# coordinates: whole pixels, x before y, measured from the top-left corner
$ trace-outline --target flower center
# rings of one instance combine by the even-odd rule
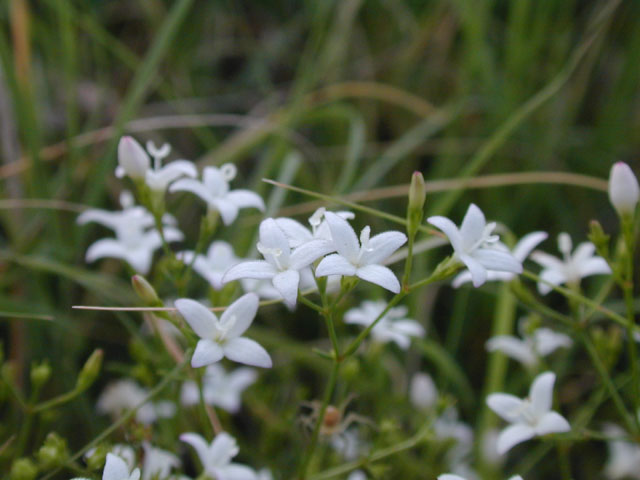
[[[496,222],[491,222],[486,224],[480,236],[471,246],[468,250],[468,253],[473,251],[479,248],[486,247],[490,247],[494,244],[499,241],[499,236],[492,234],[496,226]]]
[[[357,264],[359,264],[364,253],[371,252],[375,249],[369,245],[370,237],[370,226],[365,226],[362,230],[360,236],[360,241],[361,247],[355,262]]]
[[[268,247],[258,242],[256,246],[257,250],[262,254],[265,259],[271,263],[275,264],[276,268],[279,270],[284,270],[284,269],[279,259],[282,255],[283,251],[279,248]]]
[[[326,211],[327,210],[323,207],[319,207],[313,214],[309,219],[309,223],[312,227],[312,232],[314,237],[315,236],[317,228],[319,227],[322,222],[322,220]]]

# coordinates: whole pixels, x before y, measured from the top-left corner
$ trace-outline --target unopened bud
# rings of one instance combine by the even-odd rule
[[[63,464],[68,457],[68,453],[66,441],[54,432],[48,434],[42,447],[38,450],[37,455],[38,461],[42,469],[47,470]]]
[[[133,288],[136,293],[143,302],[148,305],[157,305],[162,303],[153,287],[142,275],[137,274],[132,276],[131,280]]]
[[[19,458],[12,463],[10,474],[10,480],[34,480],[38,473],[38,469],[34,463],[30,459],[26,458]]]
[[[48,381],[50,377],[52,372],[51,367],[47,361],[43,361],[42,363],[38,364],[33,364],[30,372],[30,376],[32,387],[38,389],[44,385]]]
[[[423,175],[417,171],[412,175],[408,198],[407,218],[408,224],[407,230],[410,236],[415,234],[423,219],[423,209],[426,197],[426,190]]]
[[[633,214],[640,197],[640,189],[636,177],[630,167],[625,162],[618,162],[613,165],[610,173],[608,189],[609,197],[612,204],[620,216]]]
[[[588,236],[589,240],[595,245],[597,253],[605,259],[609,259],[609,247],[610,235],[606,234],[603,229],[600,223],[596,220],[591,220],[589,225],[590,229]]]
[[[116,170],[116,175],[121,176],[126,175],[135,180],[144,180],[147,172],[150,167],[150,159],[148,155],[139,143],[133,137],[125,136],[120,139],[118,146],[118,159],[119,169]]]
[[[96,379],[100,371],[103,359],[103,350],[100,349],[96,349],[85,363],[78,377],[76,384],[76,391],[83,391],[90,387]]]

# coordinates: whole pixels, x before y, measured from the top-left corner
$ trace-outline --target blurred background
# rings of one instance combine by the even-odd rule
[[[122,134],[173,145],[172,158],[189,158],[202,165],[235,162],[239,169],[237,184],[259,192],[269,204],[269,214],[286,213],[305,220],[313,210],[309,196],[281,191],[260,181],[264,176],[330,195],[358,194],[358,202],[404,216],[406,186],[413,170],[420,170],[428,181],[509,174],[461,191],[462,182],[430,184],[426,212],[450,215],[458,224],[470,201],[478,204],[488,217],[507,224],[516,237],[540,228],[551,234],[544,248],[555,253],[555,235],[566,230],[578,241],[586,239],[588,220],[597,217],[608,230],[617,225],[603,183],[613,162],[623,160],[637,170],[640,151],[640,2],[629,0],[369,0],[316,1],[6,0],[0,6],[0,285],[0,331],[5,358],[12,360],[16,382],[26,388],[30,363],[48,358],[56,375],[46,394],[53,396],[71,387],[83,362],[95,346],[105,348],[106,371],[88,395],[51,418],[41,434],[53,428],[67,434],[77,448],[109,423],[94,424],[93,401],[108,379],[127,373],[152,385],[160,375],[136,345],[139,318],[132,314],[71,311],[76,304],[124,306],[136,304],[123,263],[112,260],[85,266],[83,259],[87,245],[106,233],[98,227],[76,227],[76,215],[86,207],[117,209],[122,182],[114,178],[116,144]],[[479,291],[432,288],[411,301],[411,311],[459,364],[473,390],[482,390],[485,342],[489,332],[497,288]],[[298,351],[301,362],[268,374],[260,394],[246,407],[266,426],[255,455],[287,465],[287,454],[276,450],[296,416],[295,406],[281,414],[270,410],[277,400],[308,398],[321,394],[324,371]],[[282,307],[269,307],[257,328],[266,343],[295,358],[298,346],[326,336],[321,323],[305,321],[308,310],[290,316]],[[260,216],[250,212],[222,234],[242,255],[249,251]],[[176,198],[168,203],[188,237],[195,241],[200,208]],[[374,231],[392,227],[379,219],[358,216],[356,227],[371,224]],[[362,395],[377,390],[357,373],[353,379]],[[17,427],[14,421],[0,423],[0,443]],[[437,256],[428,254],[417,259],[419,268],[432,268]],[[364,413],[378,419],[390,414],[389,404]],[[473,421],[477,397],[466,404],[466,420]],[[408,363],[414,371],[425,364],[418,354]],[[419,463],[404,462],[401,468],[419,470]],[[544,172],[539,176],[518,176],[525,172]],[[132,374],[129,357],[139,361]],[[559,177],[558,172],[587,176]],[[25,319],[5,312],[25,313]]]

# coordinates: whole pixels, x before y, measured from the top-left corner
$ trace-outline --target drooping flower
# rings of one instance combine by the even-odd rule
[[[222,241],[214,241],[208,249],[206,255],[196,255],[194,260],[195,252],[191,251],[180,252],[178,256],[187,266],[193,262],[193,270],[206,279],[214,290],[221,290],[223,286],[222,279],[225,272],[232,266],[238,264],[241,260],[234,255],[233,248],[229,243]]]
[[[532,367],[539,363],[540,359],[550,354],[559,348],[566,348],[571,346],[573,342],[567,335],[559,333],[544,327],[538,328],[531,333],[527,334],[524,322],[521,320],[519,328],[523,339],[514,336],[506,335],[500,335],[490,338],[486,343],[486,349],[491,352],[495,351],[499,351],[516,360],[528,367]]]
[[[116,417],[124,411],[135,407],[145,400],[149,392],[132,380],[126,379],[113,382],[108,385],[98,398],[97,407],[98,412],[105,414],[109,414]],[[157,402],[148,402],[139,407],[136,413],[136,420],[143,424],[150,424],[154,422],[159,418],[171,418],[175,413],[175,405],[169,401],[159,401]]]
[[[405,350],[409,348],[412,337],[423,337],[425,334],[425,329],[417,321],[406,318],[408,312],[406,307],[401,306],[392,308],[381,318],[371,331],[371,335],[376,342],[383,343],[391,341],[396,343],[401,349]],[[385,301],[364,301],[360,307],[351,309],[345,313],[344,317],[345,323],[352,324],[357,324],[366,327],[372,324],[384,310],[387,305]]]
[[[540,251],[534,251],[530,257],[544,268],[540,274],[541,281],[537,284],[539,292],[544,295],[550,292],[552,287],[546,283],[556,286],[565,284],[578,284],[582,278],[593,275],[604,274],[610,274],[611,270],[608,264],[602,257],[595,255],[595,245],[590,242],[579,243],[572,255],[572,242],[570,236],[564,232],[558,235],[558,248],[564,257],[561,259]]]
[[[400,283],[391,270],[385,266],[381,265],[390,255],[406,242],[407,238],[403,233],[396,231],[389,231],[370,237],[370,227],[366,225],[361,232],[359,241],[352,226],[343,218],[333,212],[325,212],[324,217],[329,227],[333,243],[337,253],[329,255],[321,260],[315,271],[316,276],[340,275],[345,276],[356,276],[363,280],[376,284],[395,293],[400,293]]]
[[[142,469],[142,480],[164,479],[168,477],[172,468],[180,468],[181,462],[177,456],[170,452],[153,446],[147,442],[143,442],[144,454],[144,459]]]
[[[518,262],[523,263],[532,251],[540,243],[548,237],[547,232],[538,231],[527,234],[518,242],[510,253]],[[501,271],[487,270],[487,274],[486,281],[509,281],[516,277],[515,272],[505,271]],[[456,276],[452,282],[452,287],[457,288],[464,283],[472,281],[472,275],[469,270],[465,270]],[[496,249],[503,245],[499,242],[496,242]],[[504,246],[504,251],[509,252],[508,248]]]
[[[420,372],[414,374],[411,380],[409,392],[409,395],[412,405],[417,408],[423,410],[431,408],[434,406],[438,398],[438,391],[431,377],[427,374]]]
[[[187,299],[176,300],[175,305],[177,309],[194,331],[200,337],[192,358],[191,365],[195,368],[213,364],[225,357],[237,362],[260,367],[268,368],[272,366],[271,358],[264,348],[252,339],[241,336],[252,323],[257,312],[259,301],[258,296],[252,293],[248,293],[239,298],[228,307],[218,320],[216,315],[201,304],[193,300]]]
[[[225,164],[220,168],[210,166],[203,169],[203,181],[187,178],[183,178],[173,183],[169,189],[170,192],[186,191],[195,194],[207,203],[209,209],[218,211],[225,225],[230,225],[237,217],[239,209],[251,207],[264,211],[265,206],[261,197],[252,191],[240,189],[234,190],[229,190],[229,182],[235,178],[237,171],[234,164]]]
[[[612,166],[609,179],[608,190],[610,200],[619,215],[631,214],[634,212],[640,197],[640,188],[636,177],[630,167],[625,162],[617,162]]]
[[[449,218],[438,216],[429,217],[427,221],[444,232],[449,239],[454,250],[454,257],[466,265],[469,270],[474,287],[479,287],[488,279],[488,271],[512,272],[519,275],[522,271],[522,265],[499,241],[499,236],[492,233],[496,226],[495,222],[487,223],[482,212],[475,204],[470,204],[459,230]]]
[[[259,241],[257,246],[258,250],[263,256],[265,260],[243,262],[233,266],[224,274],[223,283],[246,278],[259,280],[270,279],[275,287],[282,296],[286,304],[292,308],[296,304],[300,280],[300,271],[306,268],[318,258],[331,251],[331,247],[321,240],[314,240],[307,242],[292,251],[286,236],[282,230],[271,217],[261,222],[259,230]]]
[[[231,462],[231,459],[236,456],[239,452],[236,440],[226,432],[220,432],[210,445],[202,436],[195,433],[185,433],[180,435],[180,439],[194,448],[199,458],[205,473],[219,480],[257,480],[257,475],[255,471],[247,466]]]
[[[253,369],[244,367],[236,369],[228,374],[220,364],[214,364],[208,366],[202,380],[202,384],[203,395],[205,403],[221,408],[231,413],[235,413],[240,410],[241,402],[241,396],[244,390],[254,383],[257,378],[257,372]],[[197,405],[200,401],[198,385],[192,381],[188,381],[183,384],[181,394],[181,401],[184,406]]]
[[[553,387],[555,380],[555,374],[551,372],[546,372],[537,376],[532,383],[528,398],[522,399],[506,393],[495,393],[487,396],[487,405],[497,414],[511,424],[500,433],[497,442],[497,451],[501,454],[506,452],[514,446],[533,437],[553,433],[568,432],[571,428],[565,417],[556,412],[551,410],[553,398]]]

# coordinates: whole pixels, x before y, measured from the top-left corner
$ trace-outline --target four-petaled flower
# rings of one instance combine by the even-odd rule
[[[241,335],[246,331],[253,321],[258,309],[259,297],[251,292],[239,298],[224,311],[220,319],[203,305],[191,299],[181,299],[174,301],[177,309],[194,331],[200,337],[191,361],[192,367],[201,367],[215,363],[225,357],[237,362],[260,367],[268,368],[272,366],[271,358],[264,348],[254,341]]]
[[[401,349],[405,350],[409,348],[411,339],[410,337],[423,337],[425,334],[425,329],[417,321],[406,318],[408,310],[405,306],[390,308],[376,324],[371,331],[371,335],[374,341],[384,343],[391,341],[396,343]],[[387,305],[385,301],[364,301],[360,307],[351,309],[345,313],[344,317],[345,323],[352,324],[357,324],[366,327],[372,324],[379,316],[383,312]]]
[[[385,260],[395,251],[406,242],[407,238],[403,233],[396,231],[389,231],[370,237],[370,226],[362,228],[359,241],[353,228],[343,217],[331,212],[325,212],[324,216],[330,230],[334,247],[337,253],[329,255],[321,260],[315,271],[316,276],[340,275],[345,276],[356,276],[363,280],[376,284],[395,293],[400,293],[400,283],[391,270],[380,264]]]
[[[190,444],[195,449],[204,469],[204,472],[218,480],[257,480],[257,475],[255,471],[247,466],[231,462],[231,459],[240,452],[235,439],[226,432],[220,432],[210,445],[202,436],[195,433],[185,433],[179,436],[183,442]]]
[[[549,284],[556,286],[563,284],[578,284],[582,278],[593,275],[602,274],[610,274],[611,270],[608,264],[602,257],[595,255],[595,245],[590,242],[579,243],[572,255],[572,242],[570,236],[563,232],[558,237],[558,249],[563,255],[563,260],[541,251],[536,251],[531,254],[531,259],[544,267],[540,275],[541,280],[538,284],[538,291],[545,296],[552,288]]]
[[[243,262],[233,266],[226,272],[223,278],[223,283],[246,278],[261,280],[262,279],[271,279],[274,286],[282,296],[286,304],[291,308],[296,304],[300,279],[300,270],[304,269],[320,257],[331,251],[331,246],[322,240],[313,240],[305,243],[292,251],[286,236],[274,219],[269,218],[261,222],[259,230],[259,241],[257,246],[258,250],[263,256],[265,260]]]
[[[565,418],[557,412],[551,410],[553,397],[553,387],[555,380],[555,374],[551,372],[546,372],[537,376],[532,383],[528,398],[522,399],[506,393],[495,393],[487,396],[487,405],[496,413],[511,424],[500,433],[497,442],[497,450],[499,454],[505,453],[515,445],[534,437],[552,433],[568,432],[571,427]]]
[[[474,287],[479,287],[488,279],[488,271],[500,271],[518,274],[522,273],[522,265],[506,248],[499,243],[499,236],[492,233],[496,226],[495,222],[487,223],[482,212],[475,204],[470,204],[459,230],[449,218],[438,216],[429,217],[427,221],[444,232],[449,239],[454,250],[454,257],[466,265],[469,270]]]
[[[209,210],[218,211],[225,225],[230,225],[237,217],[239,209],[251,207],[264,211],[265,206],[261,197],[252,191],[240,189],[234,190],[229,190],[229,182],[235,178],[237,171],[234,164],[225,164],[220,168],[210,166],[203,169],[203,182],[185,177],[173,183],[169,189],[170,192],[185,191],[195,194],[207,203]]]
[[[220,364],[214,364],[207,367],[205,374],[202,379],[202,391],[204,400],[207,404],[219,407],[231,413],[235,413],[240,410],[242,392],[256,381],[257,377],[257,372],[253,369],[245,367],[238,368],[228,374]],[[200,404],[200,394],[198,386],[195,381],[188,381],[183,384],[181,394],[181,400],[182,404],[187,406]]]

